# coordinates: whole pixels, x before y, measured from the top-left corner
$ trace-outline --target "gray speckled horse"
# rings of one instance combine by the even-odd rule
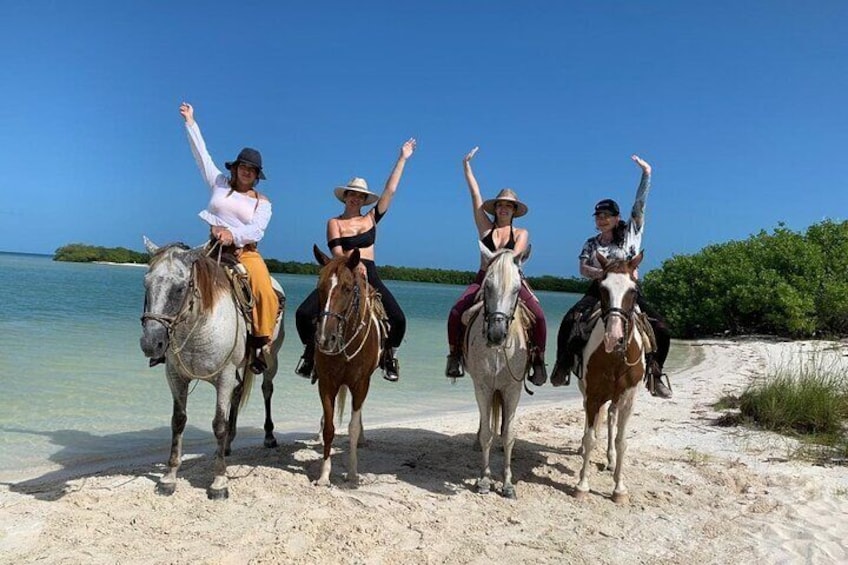
[[[521,285],[520,265],[527,256],[517,256],[509,249],[492,252],[480,244],[481,251],[489,263],[482,286],[483,300],[482,312],[473,319],[467,329],[464,354],[467,369],[473,380],[480,418],[478,437],[482,453],[482,474],[477,483],[478,493],[489,493],[491,486],[490,453],[495,429],[500,422],[504,456],[503,497],[516,498],[511,471],[511,456],[515,438],[513,421],[522,390],[528,362],[528,345],[526,331],[530,324],[519,305],[518,295]]]
[[[145,237],[145,245],[151,256],[149,267],[144,279],[145,301],[140,346],[152,367],[164,358],[167,378],[173,398],[172,439],[168,470],[157,486],[157,493],[171,495],[176,489],[176,475],[181,462],[183,433],[187,422],[186,405],[190,380],[197,379],[207,381],[215,387],[217,396],[213,428],[218,444],[214,462],[214,479],[207,492],[210,499],[223,499],[228,497],[225,455],[229,455],[231,443],[235,436],[239,408],[247,399],[254,377],[247,367],[246,343],[247,325],[232,293],[231,284],[223,268],[207,256],[203,248],[191,249],[181,244],[172,244],[159,248]],[[276,447],[270,409],[274,377],[277,371],[277,355],[284,338],[282,314],[273,335],[262,387],[266,411],[264,443],[266,447]],[[272,277],[272,282],[280,296],[284,296],[280,285]]]

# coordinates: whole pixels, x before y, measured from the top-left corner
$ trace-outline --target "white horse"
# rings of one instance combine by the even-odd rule
[[[230,453],[230,445],[235,436],[239,405],[246,401],[254,376],[247,368],[246,342],[247,324],[240,310],[223,267],[207,257],[203,247],[191,249],[181,244],[173,244],[159,248],[145,237],[145,245],[151,256],[149,267],[144,279],[145,301],[140,345],[151,366],[165,360],[166,376],[173,397],[172,438],[168,470],[157,486],[157,493],[171,495],[176,489],[176,475],[181,462],[183,434],[187,420],[186,406],[190,381],[196,379],[209,382],[215,386],[217,397],[213,428],[218,444],[214,462],[214,480],[206,492],[211,500],[228,498],[225,456]],[[273,335],[263,383],[266,413],[265,426],[265,446],[276,447],[270,411],[273,380],[277,370],[277,354],[284,338],[282,314]],[[276,291],[284,299],[282,288],[272,279]]]
[[[645,374],[644,347],[642,336],[636,325],[636,302],[637,288],[634,272],[644,256],[640,253],[630,261],[610,261],[600,254],[596,255],[605,273],[600,282],[601,302],[601,315],[593,328],[589,340],[583,350],[583,362],[579,387],[584,397],[585,423],[582,447],[583,463],[574,495],[581,500],[589,491],[588,475],[591,455],[602,419],[601,412],[604,405],[609,401],[607,468],[613,470],[615,485],[612,498],[615,503],[626,502],[629,496],[623,479],[623,462],[627,447],[626,426],[632,413],[636,391]]]
[[[513,422],[527,370],[529,352],[526,332],[530,324],[519,304],[518,296],[522,282],[519,268],[527,255],[517,256],[507,248],[493,253],[481,244],[480,248],[489,265],[482,286],[483,301],[482,310],[471,322],[466,332],[464,355],[467,369],[473,381],[480,417],[478,437],[482,453],[482,474],[477,483],[478,493],[489,493],[491,486],[490,453],[493,439],[502,405],[501,432],[504,454],[503,497],[516,498],[515,488],[512,483],[511,456],[515,438]]]

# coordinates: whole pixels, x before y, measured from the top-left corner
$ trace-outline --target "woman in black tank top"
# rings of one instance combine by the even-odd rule
[[[361,260],[357,267],[366,275],[368,281],[379,293],[390,324],[385,353],[381,363],[386,379],[393,382],[399,379],[399,365],[395,355],[405,333],[406,320],[403,312],[392,294],[379,277],[374,261],[377,225],[386,213],[398,187],[406,162],[412,155],[416,146],[416,139],[408,139],[401,148],[400,153],[381,195],[369,191],[366,181],[361,178],[353,178],[346,185],[335,188],[334,192],[337,199],[344,203],[344,210],[341,215],[329,219],[327,223],[327,244],[333,256],[349,256],[354,249],[359,249]],[[311,379],[314,367],[315,323],[320,310],[316,288],[296,310],[296,327],[305,349],[296,369],[297,374]],[[377,203],[374,207],[363,214],[362,207]]]
[[[513,250],[517,254],[525,253],[529,247],[529,234],[527,230],[513,227],[513,219],[525,215],[528,210],[527,206],[519,200],[515,192],[508,188],[501,190],[496,197],[484,202],[481,197],[479,187],[471,167],[471,161],[479,148],[475,147],[464,159],[465,178],[470,192],[474,217],[481,243],[493,252],[504,248]],[[486,262],[481,254],[480,266],[474,282],[468,287],[450,311],[448,318],[448,330],[449,352],[445,374],[450,378],[460,377],[464,375],[461,357],[461,344],[464,333],[462,314],[472,305],[485,275]],[[544,360],[546,337],[546,326],[545,317],[537,298],[533,295],[528,286],[524,283],[519,294],[520,299],[532,310],[536,318],[531,337],[532,371],[530,377],[531,382],[538,385],[543,384],[547,378]]]

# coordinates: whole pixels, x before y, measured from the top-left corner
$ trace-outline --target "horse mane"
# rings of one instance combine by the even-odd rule
[[[202,255],[194,261],[194,269],[195,283],[201,298],[201,311],[205,312],[212,308],[220,296],[230,291],[230,282],[225,273],[224,269],[216,262],[205,255]]]
[[[201,311],[205,312],[212,308],[220,295],[230,291],[230,283],[223,269],[215,261],[204,255],[199,255],[194,259],[193,266],[196,287],[201,297]],[[160,263],[166,260],[184,259],[187,254],[191,249],[187,244],[177,242],[159,248],[150,258],[149,265],[151,269]],[[180,254],[177,258],[174,250]]]
[[[503,290],[505,283],[510,282],[513,276],[514,271],[511,263],[515,259],[512,251],[508,249],[503,249],[498,251],[489,263],[487,270],[502,284],[499,290]]]

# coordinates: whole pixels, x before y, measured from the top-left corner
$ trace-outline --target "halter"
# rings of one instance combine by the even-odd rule
[[[625,348],[623,352],[623,359],[626,365],[631,366],[635,366],[641,360],[641,355],[633,362],[628,361],[626,355],[627,354],[626,347],[633,337],[635,326],[633,319],[636,309],[631,307],[628,311],[617,307],[610,307],[604,308],[602,305],[601,312],[601,320],[603,321],[605,329],[609,318],[613,316],[621,318],[624,324],[624,342]]]
[[[165,327],[168,338],[168,347],[173,353],[184,372],[194,379],[206,379],[219,373],[230,359],[236,349],[238,338],[238,332],[234,332],[234,340],[230,351],[219,366],[213,371],[205,375],[198,375],[192,372],[185,364],[180,354],[183,350],[200,322],[200,316],[196,317],[194,324],[186,335],[182,344],[178,347],[174,346],[175,341],[173,335],[176,327],[187,320],[188,316],[193,310],[196,298],[200,298],[200,293],[195,282],[196,267],[193,263],[185,295],[176,315],[159,314],[146,311],[140,316],[142,326],[146,320],[152,320],[160,323]],[[237,306],[231,292],[230,296],[234,302],[234,306]],[[145,310],[148,306],[145,299]]]
[[[346,360],[350,361],[362,350],[370,333],[372,324],[367,323],[367,315],[360,315],[362,303],[362,293],[361,288],[357,283],[353,290],[353,298],[343,314],[323,309],[319,314],[319,319],[329,317],[337,319],[337,326],[333,334],[336,346],[331,349],[318,348],[322,353],[332,356],[344,354]],[[359,318],[359,323],[351,336],[345,340],[345,334],[350,320]],[[347,349],[350,344],[356,340],[365,327],[366,332],[363,336],[359,345],[353,353],[348,354]],[[370,311],[370,302],[366,292],[364,303],[363,314]]]

